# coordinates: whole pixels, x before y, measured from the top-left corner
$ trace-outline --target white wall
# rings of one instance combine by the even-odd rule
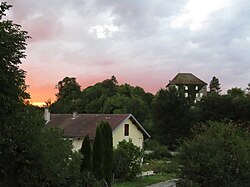
[[[77,151],[81,149],[82,144],[83,140],[82,138],[75,138],[72,140],[73,150],[73,151]]]
[[[137,128],[132,122],[129,118],[128,120],[119,125],[113,132],[113,146],[116,148],[119,142],[123,140],[127,140],[127,142],[130,138],[132,140],[133,144],[141,148],[142,150],[143,146],[143,135],[141,131],[137,129]],[[83,140],[82,138],[74,138],[73,140],[72,138],[73,151],[77,151],[81,149],[82,144]],[[129,136],[124,136],[124,134],[125,124],[129,124]]]
[[[130,119],[128,119],[128,120],[124,122],[116,128],[113,132],[113,146],[116,148],[119,142],[123,140],[127,140],[127,142],[130,138],[132,140],[133,144],[141,148],[142,150],[143,146],[143,135],[141,131],[134,125]],[[125,124],[129,124],[129,136],[124,136],[124,129]]]

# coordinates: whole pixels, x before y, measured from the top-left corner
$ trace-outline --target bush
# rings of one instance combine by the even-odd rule
[[[194,131],[195,135],[193,139],[186,142],[180,147],[178,157],[179,163],[182,167],[181,168],[180,176],[182,179],[190,184],[196,184],[199,186],[213,187],[211,186],[230,187],[234,187],[239,186],[243,187],[250,186],[250,146],[250,136],[249,132],[244,131],[229,122],[228,123],[222,122],[208,122],[207,124],[195,129]]]
[[[154,171],[154,173],[177,173],[178,169],[178,165],[175,160],[172,159],[171,161],[163,160],[159,160],[151,159],[153,160],[148,160],[150,161],[142,165],[142,170],[145,171]]]
[[[131,140],[128,141],[124,140],[118,144],[117,149],[114,150],[114,170],[115,178],[120,179],[130,180],[135,178],[141,171],[140,167],[142,159],[142,153],[141,149],[133,144]]]
[[[145,149],[151,151],[153,151],[148,153],[145,152],[144,156],[144,160],[159,159],[167,158],[172,157],[171,153],[168,150],[167,146],[164,146],[158,143],[158,141],[154,140],[147,140],[149,141],[145,142]]]

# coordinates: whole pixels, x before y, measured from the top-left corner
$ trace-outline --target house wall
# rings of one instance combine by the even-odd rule
[[[114,131],[113,129],[113,146],[116,148],[119,142],[124,140],[129,141],[127,140],[131,139],[133,144],[141,148],[142,150],[143,146],[143,135],[141,131],[136,127],[130,119],[128,119],[128,120],[119,125]],[[77,151],[81,149],[82,144],[83,140],[82,138],[74,138],[69,140],[73,141],[72,142],[73,147],[73,151]],[[129,124],[129,136],[124,136],[124,134],[125,124]]]
[[[133,144],[141,148],[142,150],[143,146],[143,135],[141,131],[136,127],[130,119],[128,119],[128,120],[119,125],[114,131],[113,129],[113,146],[116,148],[119,142],[125,140],[129,141],[127,140],[131,139]],[[129,124],[129,136],[124,136],[125,124]]]
[[[82,138],[76,138],[72,139],[73,150],[72,148],[73,151],[77,151],[81,149],[82,144],[83,140]]]

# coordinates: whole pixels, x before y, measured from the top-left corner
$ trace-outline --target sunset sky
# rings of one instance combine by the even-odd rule
[[[31,100],[35,102],[55,99],[55,85],[66,76],[77,78],[77,82],[84,88],[115,75],[119,83],[127,83],[140,86],[154,94],[159,88],[163,87],[179,72],[191,72],[209,84],[213,76],[218,77],[224,92],[228,89],[234,87],[246,88],[250,80],[250,0],[244,0],[70,0],[6,0],[14,6],[8,13],[8,18],[23,26],[23,29],[28,31],[32,39],[28,40],[27,57],[21,66],[27,73],[26,82],[30,87]]]

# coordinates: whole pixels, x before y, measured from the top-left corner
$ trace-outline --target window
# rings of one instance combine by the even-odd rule
[[[187,90],[188,90],[188,86],[184,86],[184,89]]]
[[[176,90],[178,90],[178,86],[175,86]]]
[[[200,97],[204,96],[203,95],[203,93],[200,93]]]
[[[199,97],[199,93],[196,93],[196,98]]]
[[[125,124],[124,129],[124,136],[129,136],[129,124]]]
[[[188,93],[185,93],[185,97],[188,97]]]
[[[195,86],[195,90],[198,90],[198,86]]]

